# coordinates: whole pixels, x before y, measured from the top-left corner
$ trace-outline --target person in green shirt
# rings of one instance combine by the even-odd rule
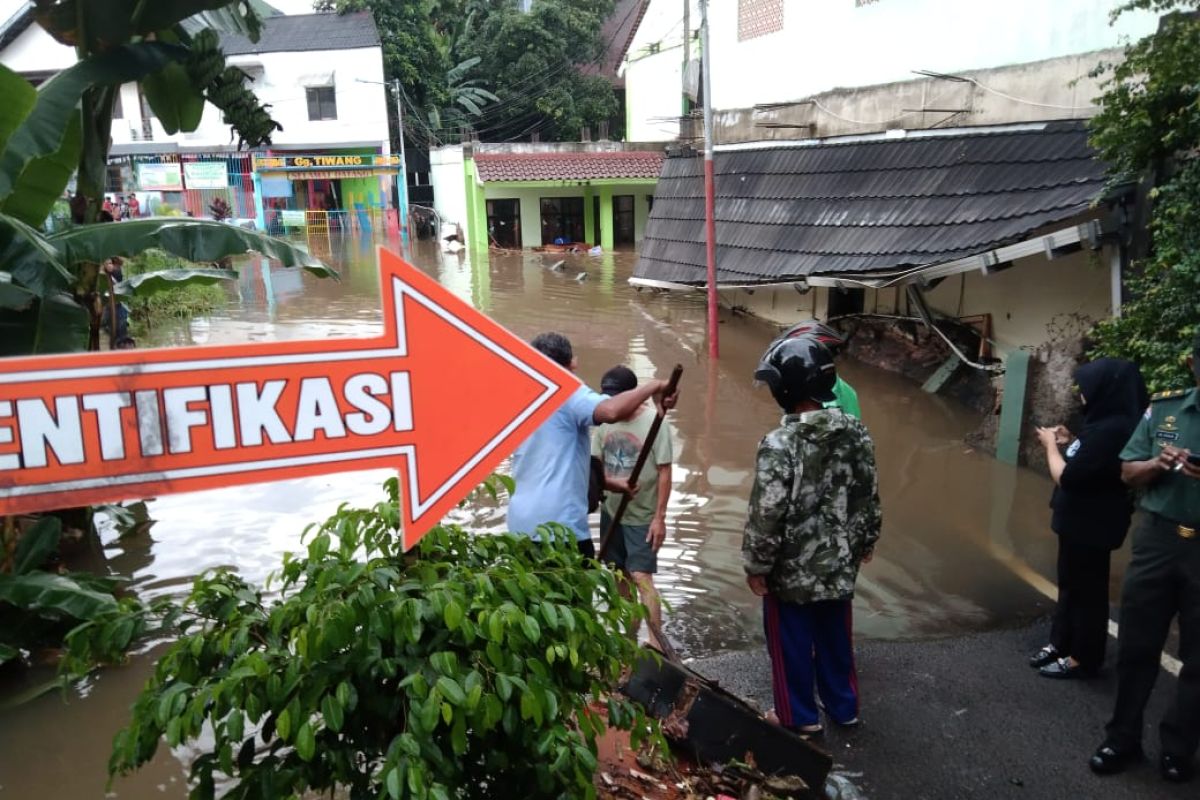
[[[1123,480],[1127,485],[1141,489],[1142,523],[1134,536],[1132,556],[1122,590],[1119,623],[1116,701],[1104,741],[1088,763],[1097,774],[1118,773],[1142,757],[1141,740],[1144,710],[1159,673],[1161,655],[1173,617],[1178,620],[1180,669],[1174,701],[1160,724],[1160,772],[1167,781],[1183,783],[1195,777],[1194,757],[1200,743],[1200,334],[1198,330],[1188,362],[1198,384],[1190,389],[1156,394],[1121,455]]]
[[[592,455],[602,460],[607,480],[627,481],[636,491],[611,538],[604,560],[614,565],[637,587],[640,600],[650,614],[650,644],[662,650],[662,646],[653,632],[661,630],[661,603],[652,579],[657,570],[657,554],[666,536],[666,512],[672,485],[673,446],[669,426],[662,425],[653,444],[651,454],[640,475],[633,477],[632,472],[656,414],[655,405],[647,403],[628,421],[600,425],[593,428]],[[637,377],[628,367],[621,365],[610,369],[601,379],[602,394],[613,396],[637,387]],[[606,531],[623,498],[621,493],[609,493],[602,508],[601,531]]]
[[[836,359],[847,340],[840,332],[816,320],[807,320],[794,325],[774,340],[772,344],[783,339],[805,337],[810,337],[823,344]],[[825,403],[825,408],[837,408],[860,421],[862,417],[857,394],[853,387],[845,381],[839,375],[833,388],[834,400]]]

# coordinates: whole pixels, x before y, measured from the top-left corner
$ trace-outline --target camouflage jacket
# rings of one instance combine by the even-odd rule
[[[803,603],[852,597],[860,562],[871,551],[880,534],[882,520],[873,443],[862,423],[838,410],[828,409],[784,416],[781,426],[768,434],[760,443],[742,548],[745,572],[750,575],[766,575],[770,592],[786,602]]]

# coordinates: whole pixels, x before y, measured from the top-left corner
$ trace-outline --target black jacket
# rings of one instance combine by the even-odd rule
[[[1133,509],[1132,495],[1121,479],[1121,461],[1119,455],[1132,434],[1149,402],[1149,396],[1136,366],[1130,362],[1106,358],[1083,365],[1076,373],[1075,380],[1084,399],[1081,431],[1066,453],[1066,466],[1051,499],[1053,513],[1051,526],[1056,533],[1075,542],[1111,550],[1120,547],[1127,533]]]

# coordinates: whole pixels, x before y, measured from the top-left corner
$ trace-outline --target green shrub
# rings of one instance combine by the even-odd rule
[[[635,741],[658,732],[630,702],[610,693],[638,649],[623,633],[643,609],[623,599],[612,571],[584,566],[569,531],[553,530],[554,540],[541,545],[519,536],[471,535],[456,526],[436,529],[406,556],[398,531],[397,481],[388,482],[389,498],[370,509],[341,509],[322,526],[308,529],[306,552],[285,557],[278,598],[270,600],[229,571],[198,578],[188,599],[173,614],[184,633],[165,653],[135,704],[130,725],[116,736],[109,771],[126,774],[149,761],[163,738],[172,747],[188,742],[204,751],[193,763],[194,797],[212,797],[218,781],[230,798],[281,798],[340,789],[353,798],[526,798],[594,795],[595,739],[606,723],[633,731]],[[117,617],[78,628],[69,641],[73,654],[90,661],[107,650]]]
[[[228,297],[225,288],[217,284],[188,285],[162,290],[147,295],[128,298],[124,301],[129,310],[132,332],[135,337],[144,336],[147,331],[172,320],[186,320],[198,316],[210,315],[227,303]],[[126,277],[144,273],[172,269],[190,270],[196,267],[193,263],[159,250],[148,250],[126,261],[123,268]]]

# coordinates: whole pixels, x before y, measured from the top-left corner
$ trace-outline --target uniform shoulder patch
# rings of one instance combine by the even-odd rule
[[[1150,400],[1155,401],[1179,398],[1186,394],[1188,390],[1184,389],[1180,389],[1176,390],[1169,390],[1153,394]]]

